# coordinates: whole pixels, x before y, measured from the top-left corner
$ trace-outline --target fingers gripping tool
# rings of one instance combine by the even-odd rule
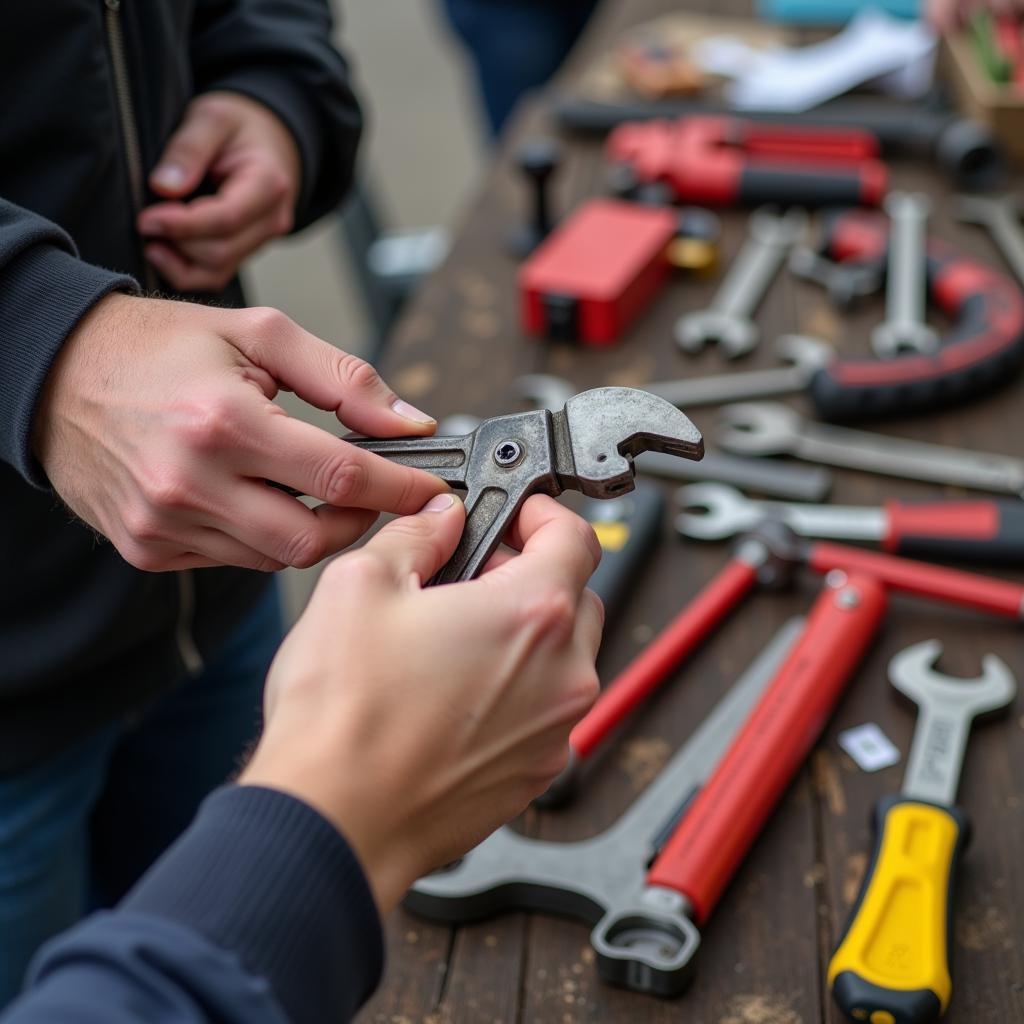
[[[648,450],[699,460],[703,454],[703,438],[688,418],[667,401],[634,388],[611,387],[588,390],[570,398],[561,411],[537,410],[485,419],[471,432],[462,436],[383,439],[349,439],[354,445],[396,462],[433,473],[453,488],[465,489],[466,526],[454,555],[429,583],[436,584],[474,578],[500,543],[510,523],[529,496],[538,492],[556,496],[572,488],[591,498],[610,499],[634,489],[634,456]]]

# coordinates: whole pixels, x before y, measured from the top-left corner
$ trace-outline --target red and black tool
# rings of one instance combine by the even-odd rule
[[[837,359],[815,372],[807,388],[818,412],[825,419],[836,421],[901,415],[948,407],[978,397],[1013,379],[1024,362],[1024,295],[1013,280],[938,239],[930,238],[927,244],[927,282],[930,301],[954,323],[934,354],[910,353],[891,360]],[[870,268],[884,274],[888,245],[888,221],[883,215],[853,208],[827,216],[820,250],[823,256],[851,269]]]
[[[612,131],[606,143],[606,155],[616,169],[616,179],[640,188],[657,183],[667,185],[674,201],[719,206],[799,203],[803,206],[854,205],[878,205],[885,194],[889,172],[878,158],[878,142],[872,134],[855,129],[822,129],[760,123],[735,117],[695,116],[674,120],[659,120],[623,124]]]

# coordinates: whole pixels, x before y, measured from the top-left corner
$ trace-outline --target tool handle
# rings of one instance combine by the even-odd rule
[[[584,718],[575,726],[570,735],[570,745],[577,763],[585,761],[611,732],[661,683],[678,664],[698,646],[752,588],[756,580],[756,568],[739,558],[734,558],[709,582],[641,653],[610,683]]]
[[[974,501],[905,504],[893,500],[885,504],[886,526],[883,547],[891,553],[908,556],[999,564],[1018,564],[1024,561],[1024,502],[1008,500],[981,500]]]
[[[941,240],[929,239],[927,246],[927,272],[929,299],[955,323],[933,354],[910,354],[889,360],[839,359],[816,371],[809,384],[808,392],[821,418],[837,421],[892,417],[936,409],[971,400],[1012,380],[1024,362],[1024,296],[1016,283],[1007,276],[972,259]],[[828,218],[821,251],[837,262],[884,270],[887,261],[888,227],[885,218],[871,211],[853,210]]]
[[[985,576],[825,541],[809,543],[807,550],[807,565],[823,575],[834,569],[871,575],[891,589],[1018,620],[1024,618],[1024,586]]]
[[[648,873],[647,884],[677,890],[688,900],[698,925],[706,919],[770,813],[821,732],[882,619],[886,603],[884,587],[871,577],[853,574],[837,586],[828,586],[816,601],[803,634],[706,783]]]
[[[862,205],[877,206],[885,193],[887,181],[886,166],[877,160],[865,160],[859,167],[840,169],[820,161],[813,165],[807,163],[802,166],[791,159],[789,162],[760,160],[754,165],[745,167],[739,177],[739,202],[747,205],[799,203],[809,207]]]
[[[612,500],[589,499],[584,506],[583,515],[595,530],[602,550],[601,561],[587,585],[601,598],[608,622],[614,620],[637,573],[651,552],[660,532],[665,502],[663,492],[655,484],[639,481],[632,493]]]
[[[875,844],[858,896],[828,967],[828,982],[838,1007],[851,1019],[897,1021],[901,1024],[924,1024],[938,1019],[947,1007],[952,987],[949,966],[951,943],[952,886],[956,862],[969,837],[969,821],[961,811],[894,795],[880,801],[874,810]]]

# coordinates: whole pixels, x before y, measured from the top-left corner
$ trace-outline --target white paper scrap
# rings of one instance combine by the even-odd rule
[[[872,722],[845,730],[838,735],[838,742],[841,747],[863,771],[874,772],[898,763],[901,757],[900,751],[885,734],[877,724]]]

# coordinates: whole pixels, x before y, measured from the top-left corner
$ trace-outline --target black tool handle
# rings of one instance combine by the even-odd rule
[[[870,204],[874,186],[865,173],[847,170],[833,170],[818,164],[814,169],[802,170],[792,167],[750,167],[743,170],[739,182],[739,201],[746,205],[799,203],[808,207]]]
[[[974,399],[1014,379],[1024,361],[1024,295],[1014,281],[1003,274],[973,260],[942,241],[929,239],[927,251],[927,276],[930,301],[954,320],[954,328],[943,337],[940,348],[933,354],[912,353],[889,360],[837,359],[815,373],[807,389],[819,415],[826,420],[839,421],[885,418],[945,408]],[[848,210],[827,219],[822,253],[837,262],[884,269],[888,247],[888,223],[882,214],[860,210]]]
[[[886,504],[886,533],[882,545],[890,552],[908,557],[992,564],[1024,564],[1024,502],[1017,500],[978,500],[968,501],[906,504],[894,501]]]
[[[665,506],[664,494],[655,484],[639,481],[631,494],[609,501],[589,499],[582,514],[594,528],[602,548],[602,560],[589,582],[589,586],[602,600],[608,621],[614,619],[639,570],[650,555],[659,537]]]

